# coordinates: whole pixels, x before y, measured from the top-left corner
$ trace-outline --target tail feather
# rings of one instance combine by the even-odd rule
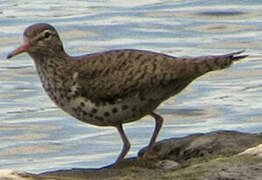
[[[236,61],[237,61],[244,58],[248,57],[248,55],[244,55],[238,56],[235,55],[242,54],[244,51],[245,53],[245,50],[241,50],[243,51],[240,51],[232,53],[225,55],[226,56],[230,57],[231,60]]]
[[[244,52],[245,51],[240,51],[232,53],[223,55],[211,56],[204,56],[193,58],[191,62],[192,62],[193,69],[197,69],[195,71],[197,72],[194,72],[200,74],[204,74],[211,71],[222,69],[229,67],[233,62],[247,57],[249,55],[238,55],[240,54]]]

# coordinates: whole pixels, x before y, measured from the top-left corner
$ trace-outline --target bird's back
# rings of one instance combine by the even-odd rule
[[[194,79],[210,71],[226,68],[231,65],[233,61],[244,57],[246,56],[234,56],[240,52],[219,56],[205,56],[193,58],[180,58],[158,53],[148,51],[134,50],[125,49],[127,50],[116,50],[100,53],[91,54],[84,56],[77,57],[75,69],[78,73],[78,81],[83,89],[82,94],[89,98],[97,100],[101,99],[110,101],[119,98],[123,98],[135,95],[138,95],[145,99],[155,97],[156,99],[163,100],[179,92],[189,84]]]

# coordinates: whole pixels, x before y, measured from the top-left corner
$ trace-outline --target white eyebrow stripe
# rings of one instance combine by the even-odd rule
[[[43,39],[44,38],[43,34],[46,32],[48,32],[52,35],[54,35],[56,34],[52,31],[48,29],[47,29],[43,31],[39,34],[33,38],[32,37],[32,41],[36,41],[40,39]]]

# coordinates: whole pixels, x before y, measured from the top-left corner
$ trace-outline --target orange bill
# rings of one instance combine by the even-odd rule
[[[32,45],[28,42],[25,42],[25,43],[10,53],[8,54],[7,59],[11,58],[21,53],[25,52],[29,51],[28,50],[31,46]]]

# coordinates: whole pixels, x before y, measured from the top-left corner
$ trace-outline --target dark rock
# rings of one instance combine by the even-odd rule
[[[239,153],[249,148],[257,145],[262,143],[262,134],[254,134],[244,133],[233,131],[216,131],[211,133],[201,134],[194,134],[186,137],[178,138],[173,138],[161,141],[157,143],[153,149],[155,155],[157,159],[162,160],[167,159],[176,161],[182,163],[191,163],[191,161],[207,161],[207,160],[222,156],[231,156]],[[141,156],[146,148],[144,148],[139,152],[139,156]]]
[[[256,152],[261,152],[261,146],[256,146],[262,143],[262,134],[251,134],[232,131],[217,131],[204,134],[196,134],[181,138],[174,138],[158,142],[152,151],[156,158],[153,160],[145,160],[139,157],[138,158],[126,159],[122,161],[116,166],[111,166],[98,169],[81,169],[63,170],[43,173],[38,175],[33,175],[28,179],[33,180],[45,180],[49,179],[62,180],[96,180],[100,179],[113,180],[135,180],[139,179],[148,180],[174,180],[234,180],[261,180],[262,174],[262,157]],[[139,156],[143,154],[144,149],[140,151]],[[251,150],[244,151],[250,147]]]

